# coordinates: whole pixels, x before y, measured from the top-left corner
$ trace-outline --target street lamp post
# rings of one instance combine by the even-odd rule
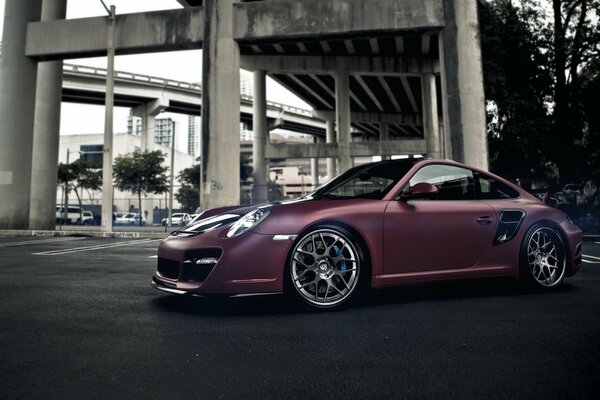
[[[103,1],[100,0],[109,14],[108,21],[107,66],[106,87],[105,110],[104,142],[103,167],[102,206],[102,215],[101,230],[104,232],[112,232],[113,224],[113,196],[112,174],[113,170],[112,166],[113,158],[113,117],[114,95],[114,58],[115,54],[114,43],[114,33],[116,21],[116,10],[114,4],[107,8]]]
[[[303,197],[305,193],[304,188],[304,177],[306,174],[307,173],[303,171],[303,167],[302,166],[298,166],[298,175],[302,176],[301,177],[301,194]]]

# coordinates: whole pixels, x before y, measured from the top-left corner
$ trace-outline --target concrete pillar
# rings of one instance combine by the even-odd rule
[[[484,169],[488,169],[488,151],[485,120],[485,108],[478,19],[477,12],[477,1],[447,0],[445,6],[446,24],[440,36],[440,53],[442,78],[445,143],[446,157]]]
[[[319,159],[317,158],[311,158],[310,163],[311,169],[312,189],[315,190],[319,185]],[[321,138],[315,137],[314,140],[314,144],[319,143]]]
[[[157,99],[141,105],[131,110],[131,116],[137,117],[141,118],[141,144],[140,146],[142,151],[152,151],[156,149],[155,134],[155,118],[168,107],[169,103],[167,99]]]
[[[148,151],[154,148],[154,128],[150,131],[149,127],[151,122],[153,126],[154,118],[148,115],[146,105],[137,106],[135,110],[132,110],[132,115],[141,119],[141,136],[140,147],[142,151]],[[135,123],[134,125],[134,135],[135,133]],[[153,121],[149,121],[150,118]]]
[[[335,132],[335,121],[331,120],[326,120],[326,143],[333,143],[336,141]],[[333,157],[328,157],[327,160],[327,176],[328,180],[333,179],[336,175],[336,159]]]
[[[338,151],[338,158],[339,162],[337,172],[341,173],[351,168],[353,163],[350,155],[351,129],[350,97],[349,78],[348,71],[337,71],[335,78],[336,83],[335,87],[336,103],[336,120]]]
[[[145,117],[142,121],[142,145],[143,143],[142,150],[145,151],[154,151],[156,148],[156,141],[155,137],[156,131],[156,114],[150,114],[146,113]]]
[[[142,152],[153,151],[156,149],[155,136],[155,119],[158,114],[164,110],[165,107],[157,106],[158,101],[156,99],[155,101],[139,105],[139,106],[130,110],[130,116],[141,118],[141,123],[140,148]],[[143,211],[148,210],[147,224],[150,225],[160,221],[154,221],[153,209],[161,203],[153,198],[142,198],[142,203],[140,206],[140,214],[145,216]],[[134,126],[134,134],[135,132],[135,124]]]
[[[41,11],[41,0],[5,0],[2,54],[0,61],[0,137],[2,141],[0,148],[0,228],[9,229],[27,229],[29,225],[33,140],[37,69],[37,62],[26,57],[25,50],[27,22],[40,21]],[[56,184],[56,176],[52,180]]]
[[[266,147],[268,139],[266,92],[266,71],[255,71],[253,75],[253,90],[254,94],[253,111],[253,185],[252,194],[253,204],[258,204],[268,202],[268,174],[267,161],[265,157]]]
[[[60,112],[61,108],[63,61],[52,61],[40,63],[38,68],[33,140],[31,190],[29,224],[29,229],[36,229],[51,230],[55,228],[55,217],[60,121]],[[66,0],[44,0],[42,8],[41,20],[45,21],[62,19],[66,18]]]
[[[203,49],[202,124],[203,155],[202,159],[205,178],[201,196],[205,203],[200,207],[207,208],[238,204],[240,197],[239,149],[240,145],[240,95],[239,80],[240,56],[238,44],[233,40],[233,4],[239,2],[235,0],[204,0],[204,16],[205,20]]]
[[[380,124],[379,122],[379,127],[380,141],[388,141],[389,139],[389,127],[388,123],[382,122]],[[381,155],[382,160],[389,160],[391,159],[391,155]]]
[[[423,118],[424,130],[424,135],[427,145],[427,156],[433,158],[438,159],[443,158],[439,129],[438,110],[437,99],[436,80],[434,74],[423,74],[422,77]]]

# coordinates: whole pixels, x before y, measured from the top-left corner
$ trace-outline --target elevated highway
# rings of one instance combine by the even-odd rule
[[[163,111],[197,116],[201,115],[202,101],[202,89],[200,84],[192,83],[128,72],[115,71],[115,106],[136,109],[143,105],[154,103]],[[63,67],[63,78],[62,101],[87,104],[105,105],[106,69],[65,63]],[[301,133],[325,137],[325,122],[314,115],[312,111],[269,101],[267,101],[267,118],[271,127],[275,127]],[[240,95],[240,120],[252,127],[253,96]]]

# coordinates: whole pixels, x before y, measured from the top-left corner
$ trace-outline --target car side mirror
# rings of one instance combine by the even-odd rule
[[[408,200],[418,198],[429,198],[434,196],[439,193],[439,189],[435,186],[429,183],[425,182],[420,182],[410,187],[406,192],[401,194],[400,198],[404,200]]]

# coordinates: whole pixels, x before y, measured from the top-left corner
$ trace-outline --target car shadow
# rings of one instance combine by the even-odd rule
[[[200,298],[196,297],[162,294],[151,301],[152,307],[160,311],[179,313],[201,316],[259,316],[283,314],[306,313],[341,312],[366,307],[375,307],[385,305],[405,304],[415,302],[457,300],[462,299],[545,295],[549,293],[561,293],[575,291],[576,287],[564,282],[559,288],[547,291],[520,284],[511,279],[496,278],[492,279],[487,278],[464,281],[422,284],[396,287],[369,291],[362,296],[335,310],[313,308],[282,295],[274,295],[236,298],[224,297],[210,297]]]
[[[362,306],[374,306],[384,304],[393,304],[428,301],[438,301],[477,298],[486,298],[511,296],[534,296],[560,292],[569,292],[577,288],[565,282],[557,288],[549,290],[544,290],[517,282],[513,279],[507,278],[482,278],[476,279],[452,282],[419,284],[370,291],[360,302]]]

